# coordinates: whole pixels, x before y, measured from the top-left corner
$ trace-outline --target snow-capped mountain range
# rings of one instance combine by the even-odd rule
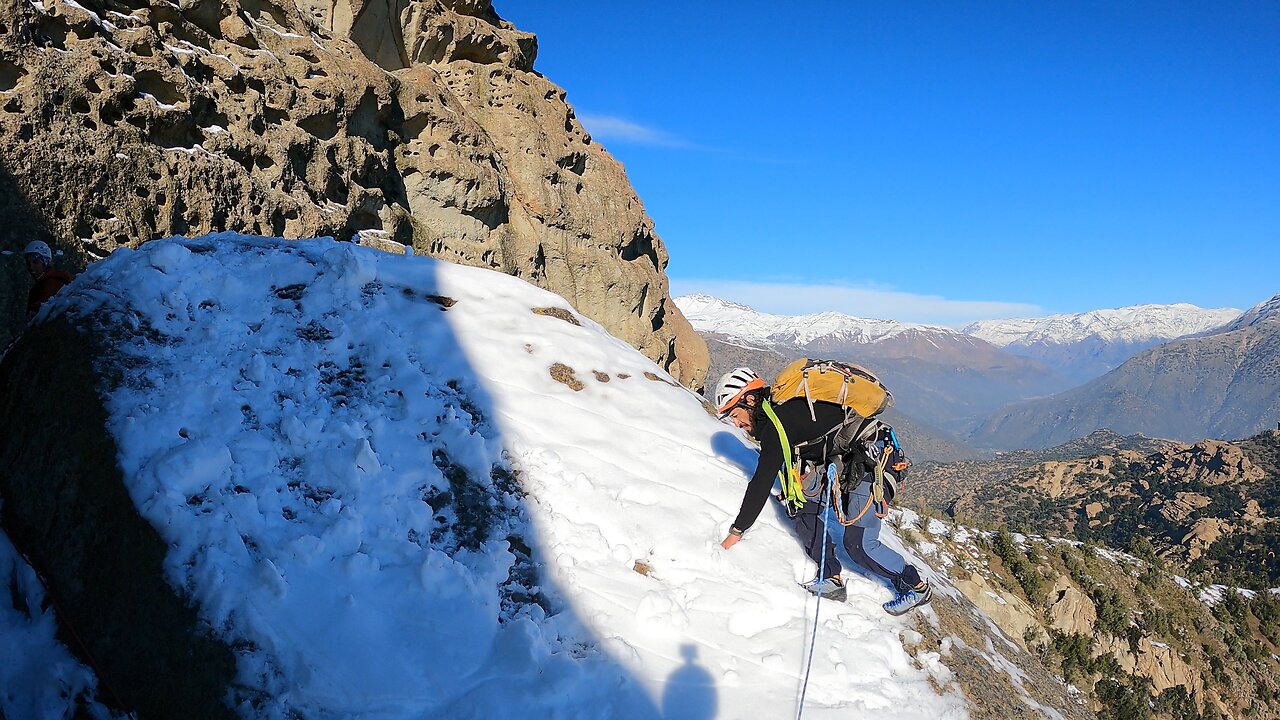
[[[1221,327],[1240,316],[1241,311],[1234,308],[1205,309],[1185,303],[1168,305],[1147,304],[1113,309],[1103,309],[1074,314],[1057,314],[1036,318],[978,321],[964,327],[962,331],[1002,347],[1048,344],[1066,345],[1094,338],[1105,342],[1134,343],[1164,341]]]
[[[861,350],[872,355],[884,355],[885,346],[909,337],[924,338],[939,350],[945,345],[963,347],[971,353],[979,340],[1013,354],[1038,360],[1076,384],[1107,372],[1142,350],[1182,337],[1216,329],[1242,316],[1240,310],[1232,308],[1204,309],[1190,304],[1144,305],[1034,318],[979,321],[957,330],[948,327],[863,318],[832,312],[800,316],[781,316],[758,312],[745,306],[705,295],[689,295],[676,298],[677,304],[699,332],[722,334],[742,342],[772,349],[823,350],[835,344],[864,346]]]
[[[1257,305],[1226,326],[1183,337],[1138,352],[1116,368],[1067,392],[1002,409],[969,438],[977,444],[1002,448],[1047,447],[1101,428],[1192,442],[1205,437],[1242,438],[1272,427],[1280,412],[1280,295]]]
[[[862,318],[836,312],[827,312],[797,316],[782,316],[757,311],[744,305],[701,294],[676,297],[675,302],[699,331],[717,333],[765,345],[782,343],[802,346],[821,340],[836,338],[849,342],[877,343],[912,331],[976,337],[999,347],[1011,347],[1047,344],[1067,345],[1094,338],[1107,342],[1134,343],[1164,341],[1221,327],[1241,316],[1241,310],[1233,308],[1205,309],[1185,303],[1166,305],[1150,304],[1072,314],[1055,314],[1044,317],[977,321],[958,331],[944,326]],[[1264,312],[1265,306],[1280,310],[1280,295],[1250,312]]]
[[[1280,293],[1268,300],[1258,304],[1237,318],[1225,329],[1231,331],[1236,330],[1266,322],[1280,320]]]
[[[747,306],[702,294],[677,297],[675,303],[698,331],[716,333],[764,346],[787,345],[802,347],[818,341],[840,341],[854,343],[877,343],[911,333],[937,334],[947,336],[961,335],[954,330],[943,326],[903,323],[897,321],[861,318],[835,312],[827,312],[798,316],[775,315],[757,311]]]
[[[678,297],[675,302],[697,331],[708,334],[712,351],[712,376],[727,369],[722,360],[734,355],[734,364],[769,364],[742,354],[775,353],[788,359],[800,356],[823,357],[855,361],[872,369],[895,390],[896,407],[910,417],[929,418],[930,423],[945,427],[958,427],[986,416],[1006,403],[1056,392],[1070,386],[1063,377],[1042,363],[1003,350],[982,339],[942,326],[860,318],[834,312],[793,317],[760,313],[748,307],[704,295]]]

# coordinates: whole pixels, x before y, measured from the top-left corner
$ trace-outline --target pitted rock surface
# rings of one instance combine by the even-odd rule
[[[585,131],[561,89],[533,70],[537,39],[498,17],[489,0],[180,0],[179,4],[133,0],[0,0],[0,190],[0,247],[14,250],[39,237],[65,252],[73,267],[156,237],[226,230],[290,237],[335,236],[502,270],[556,292],[691,386],[701,386],[709,362],[705,345],[671,301],[665,270],[669,256],[620,164]],[[6,343],[20,325],[26,283],[19,263],[7,262],[0,341]]]

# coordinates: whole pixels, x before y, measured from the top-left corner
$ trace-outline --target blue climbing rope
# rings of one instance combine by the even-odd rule
[[[825,566],[826,544],[829,538],[829,518],[831,502],[829,488],[834,487],[836,468],[834,462],[827,467],[827,482],[822,491],[821,495],[824,499],[825,505],[823,512],[823,534],[820,547],[820,566],[818,576],[818,582],[825,581]],[[818,600],[815,609],[815,615],[812,634],[810,641],[810,649],[796,715],[797,720],[801,720],[814,653],[816,649],[816,638],[822,595],[822,590],[817,593]]]

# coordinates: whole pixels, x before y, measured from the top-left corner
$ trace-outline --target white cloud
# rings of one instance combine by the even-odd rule
[[[995,301],[953,300],[938,296],[913,294],[882,287],[865,287],[788,283],[686,279],[671,279],[672,296],[701,293],[749,306],[758,311],[782,315],[801,315],[829,311],[835,311],[859,317],[948,326],[958,328],[973,321],[1019,317],[1038,317],[1046,314],[1043,308],[1032,304]]]
[[[658,129],[647,127],[624,118],[606,115],[580,114],[578,118],[594,139],[604,141],[613,140],[666,147],[689,147],[688,143]]]

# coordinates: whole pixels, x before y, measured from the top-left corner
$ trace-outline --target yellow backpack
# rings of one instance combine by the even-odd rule
[[[872,372],[858,365],[836,361],[813,360],[802,358],[793,362],[781,371],[771,388],[770,399],[776,405],[798,397],[806,397],[812,417],[814,403],[820,401],[834,403],[854,412],[864,418],[871,418],[893,405],[893,395]]]

